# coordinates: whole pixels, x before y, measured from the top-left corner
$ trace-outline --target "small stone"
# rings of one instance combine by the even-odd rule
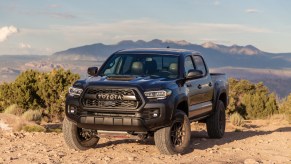
[[[11,157],[8,159],[13,160],[19,159],[16,157]]]
[[[128,158],[129,161],[134,161],[135,159],[136,158],[131,156],[129,157]]]
[[[201,138],[202,141],[207,141],[207,139],[205,138]]]
[[[112,159],[109,157],[106,157],[102,158],[106,161],[108,161]]]
[[[244,164],[259,164],[259,162],[258,162],[254,159],[246,159],[245,161],[244,159]]]

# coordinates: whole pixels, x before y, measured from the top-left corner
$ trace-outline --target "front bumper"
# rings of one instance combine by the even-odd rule
[[[73,122],[79,127],[89,129],[112,131],[144,132],[155,131],[156,130],[170,125],[174,105],[173,104],[174,101],[169,97],[164,100],[154,101],[150,101],[146,100],[140,108],[135,110],[113,109],[108,109],[86,108],[82,106],[79,102],[79,98],[70,96],[68,96],[66,102],[66,115],[69,120]],[[77,111],[73,113],[69,111],[71,106],[75,107]],[[155,117],[153,115],[158,112]]]

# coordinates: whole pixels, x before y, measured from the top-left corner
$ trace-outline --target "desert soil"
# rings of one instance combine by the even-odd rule
[[[174,155],[170,156],[160,154],[154,144],[153,138],[145,141],[127,140],[107,139],[101,138],[97,147],[86,151],[77,151],[70,149],[65,145],[62,133],[43,133],[13,132],[13,124],[15,121],[11,116],[7,117],[5,114],[0,114],[0,163],[92,163],[182,163],[243,163],[247,164],[256,163],[291,163],[291,125],[280,120],[269,121],[261,120],[248,121],[243,127],[235,127],[228,123],[225,135],[222,139],[209,139],[204,125],[192,123],[192,132],[191,143],[186,153],[182,155]]]

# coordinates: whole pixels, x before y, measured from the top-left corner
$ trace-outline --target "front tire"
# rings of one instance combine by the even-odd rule
[[[65,117],[63,123],[63,129],[62,127],[64,139],[69,148],[77,150],[86,150],[90,148],[92,148],[96,146],[99,140],[99,138],[95,135],[97,134],[92,134],[92,132],[88,130],[84,132],[84,129],[78,127],[73,123],[66,118],[68,117]]]
[[[182,153],[188,148],[191,136],[191,129],[189,120],[187,116],[183,111],[177,110],[173,122],[171,126],[160,129],[154,133],[154,138],[156,147],[157,147],[162,154],[173,155],[173,154]]]
[[[222,138],[225,132],[226,119],[225,118],[225,108],[224,103],[220,100],[218,100],[216,108],[214,112],[206,121],[208,136],[211,138]]]

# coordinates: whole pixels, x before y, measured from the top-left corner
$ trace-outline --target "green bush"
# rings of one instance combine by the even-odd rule
[[[24,112],[22,116],[25,120],[30,121],[40,121],[42,117],[42,112],[39,110],[29,110],[25,112],[25,114]]]
[[[231,115],[232,114],[236,112],[237,112],[243,117],[247,119],[267,118],[268,117],[274,114],[278,113],[278,107],[277,103],[276,96],[274,93],[270,93],[270,92],[266,86],[264,86],[262,82],[260,82],[256,84],[251,83],[250,81],[244,80],[239,80],[231,78],[229,80],[230,89],[229,87],[229,105],[227,109],[227,114]]]
[[[47,130],[45,128],[39,125],[24,125],[21,130],[28,132],[44,132]]]
[[[64,106],[65,98],[66,94],[69,86],[71,86],[73,82],[79,79],[79,75],[63,69],[59,69],[57,70],[52,70],[51,72],[45,73],[34,70],[28,70],[22,73],[18,76],[14,82],[10,83],[6,83],[0,84],[0,112],[12,104],[17,104],[21,108],[25,110],[31,109],[35,110],[40,109],[45,109],[44,113],[51,118],[62,119],[64,112],[65,104]]]
[[[238,126],[242,126],[244,123],[244,118],[238,113],[237,112],[233,113],[230,117],[230,121],[233,125]]]
[[[23,114],[25,110],[22,108],[18,107],[18,105],[16,104],[15,104],[8,106],[4,111],[4,113],[11,114],[19,116]]]
[[[285,114],[289,123],[291,124],[291,94],[289,94],[289,96],[283,100],[283,101],[280,106],[279,110],[280,114]]]

